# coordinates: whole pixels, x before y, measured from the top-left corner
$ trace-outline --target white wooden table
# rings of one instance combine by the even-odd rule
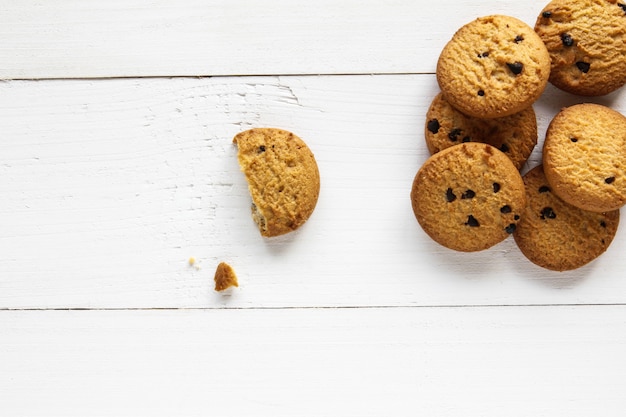
[[[496,13],[513,15],[532,25],[546,1],[321,1],[121,0],[0,1],[0,291],[0,416],[624,416],[626,405],[626,231],[622,227],[606,254],[588,266],[566,273],[549,272],[528,263],[510,239],[483,253],[454,253],[431,242],[415,222],[408,197],[413,176],[427,156],[423,135],[426,110],[438,89],[433,70],[440,50],[457,28],[479,16]],[[230,139],[238,132],[256,126],[280,127],[298,133],[315,152],[323,181],[318,207],[307,224],[293,234],[272,240],[261,238],[249,214],[250,197]],[[546,126],[561,107],[584,101],[600,102],[626,114],[626,91],[586,100],[549,87],[536,105],[541,141],[525,170],[539,163]],[[228,297],[212,290],[213,272],[219,261],[228,261],[238,273],[241,286]]]

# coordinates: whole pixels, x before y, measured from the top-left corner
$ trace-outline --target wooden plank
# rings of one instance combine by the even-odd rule
[[[422,138],[426,111],[438,88],[433,75],[323,76],[84,80],[14,81],[0,84],[0,111],[4,133],[0,145],[0,229],[0,308],[85,308],[371,306],[625,303],[626,299],[625,263],[626,237],[623,227],[605,256],[586,267],[565,274],[545,271],[527,262],[510,239],[484,253],[458,254],[436,245],[422,232],[413,216],[408,197],[413,176],[428,154]],[[317,157],[322,177],[322,191],[316,212],[302,230],[271,241],[260,237],[249,214],[250,197],[230,139],[238,132],[253,126],[275,126],[291,130],[306,140]],[[541,137],[557,109],[580,100],[550,88],[536,105]],[[212,278],[216,264],[228,260],[240,276],[241,288],[228,298],[212,292]],[[616,93],[598,100],[626,113],[624,96]],[[533,155],[529,167],[539,163],[541,144]],[[198,258],[200,270],[187,265],[191,256]]]
[[[594,307],[318,309],[173,311],[115,311],[1,312],[2,341],[0,345],[0,411],[10,416],[117,416],[121,415],[244,416],[394,415],[481,416],[621,416],[626,407],[625,386],[626,307]]]
[[[0,5],[0,79],[29,78],[71,78],[139,76],[264,75],[287,74],[418,73],[433,72],[439,51],[459,27],[479,16],[497,13],[513,15],[532,25],[546,2],[537,0],[522,2],[495,0],[473,2],[466,0],[437,2],[354,0],[345,1],[321,0],[316,2],[284,0],[265,2],[245,0],[181,0],[174,2],[162,0],[62,0],[51,2],[32,0],[1,0]]]

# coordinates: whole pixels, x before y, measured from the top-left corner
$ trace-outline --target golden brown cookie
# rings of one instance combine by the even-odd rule
[[[320,176],[314,155],[302,139],[290,132],[274,128],[255,128],[237,134],[232,141],[238,145],[238,159],[241,169],[245,174],[252,199],[252,217],[257,224],[262,235],[266,237],[278,236],[295,230],[305,223],[315,209],[320,189]]]
[[[233,268],[226,262],[222,262],[218,264],[214,277],[215,287],[214,286],[215,291],[223,291],[231,287],[238,287],[238,280]]]
[[[543,9],[536,22],[535,29],[547,47],[551,60],[550,82],[557,87],[570,93],[587,96],[595,96],[607,94],[626,84],[626,2],[622,0],[553,0]]]
[[[438,94],[432,102],[426,116],[425,136],[428,149],[433,154],[456,144],[472,141],[490,144],[505,153],[512,161],[517,168],[521,169],[536,145],[538,136],[536,116],[532,106],[512,115],[493,119],[485,119],[467,116],[451,106],[442,94]]]
[[[548,127],[543,149],[543,162],[545,174],[552,189],[560,198],[573,205],[589,211],[604,212],[614,210],[626,204],[626,118],[618,112],[602,105],[587,103],[564,108],[555,116]]]
[[[415,217],[425,232],[434,240],[445,247],[459,251],[470,252],[486,249],[502,241],[514,231],[525,205],[525,195],[523,182],[520,173],[507,156],[491,145],[474,142],[467,142],[447,148],[431,156],[423,165],[415,176],[410,196]]]
[[[542,166],[537,166],[523,176],[528,204],[514,233],[514,238],[522,253],[533,263],[547,269],[561,271],[576,269],[592,261],[605,252],[615,236],[619,221],[619,209],[601,213],[587,211],[568,204],[553,193],[546,179]]]
[[[547,49],[532,27],[514,17],[499,15],[492,15],[479,18],[461,27],[443,49],[438,60],[436,74],[439,85],[444,96],[453,106],[468,115],[485,118],[502,117],[516,113],[528,107],[538,99],[547,85],[550,69],[550,59]]]

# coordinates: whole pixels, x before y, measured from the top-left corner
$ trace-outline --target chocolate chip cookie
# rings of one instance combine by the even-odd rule
[[[614,210],[626,204],[626,117],[611,108],[597,104],[587,103],[572,106],[562,109],[553,119],[548,127],[543,149],[543,162],[545,174],[553,192],[568,203],[586,210],[601,212]]]
[[[545,176],[542,166],[537,166],[523,176],[528,202],[514,233],[514,239],[523,254],[533,263],[547,269],[561,271],[576,269],[592,261],[606,251],[615,236],[619,221],[619,209],[601,213],[587,211],[566,203],[554,193]]]
[[[492,15],[479,18],[461,27],[443,49],[438,60],[436,72],[437,80],[444,96],[454,107],[466,114],[474,117],[491,118],[507,116],[519,112],[528,107],[540,97],[547,84],[550,71],[550,57],[544,43],[534,30],[525,23],[513,17],[501,15]]]
[[[549,81],[558,88],[577,95],[592,96],[604,95],[616,90],[626,83],[626,2],[622,0],[552,0],[542,11],[536,20],[535,29],[545,44],[549,52],[551,61],[551,71]]]
[[[444,98],[442,94],[438,94],[432,102],[426,116],[425,137],[427,146],[431,154],[460,143],[473,141],[487,143],[497,148],[508,156],[517,168],[521,169],[535,147],[538,137],[536,116],[532,106],[512,115],[499,118],[485,119],[468,116],[457,110]]]
[[[518,170],[506,155],[491,145],[474,142],[468,142],[449,147],[431,156],[421,167],[414,178],[410,195],[413,210],[416,218],[423,229],[433,240],[446,247],[458,251],[471,252],[486,249],[500,242],[513,233],[524,209],[526,200],[522,178]]]

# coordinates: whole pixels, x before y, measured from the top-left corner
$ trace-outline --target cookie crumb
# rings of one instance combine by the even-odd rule
[[[231,287],[238,287],[238,282],[237,277],[233,269],[230,265],[225,262],[220,262],[217,267],[214,278],[215,286],[215,291],[221,292]]]
[[[189,266],[195,268],[193,269],[199,270],[201,269],[199,263],[196,259],[196,258],[192,256],[188,260],[188,264]]]

